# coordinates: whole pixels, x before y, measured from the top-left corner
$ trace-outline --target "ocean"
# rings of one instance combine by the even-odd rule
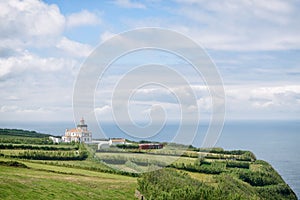
[[[250,150],[256,155],[257,159],[261,159],[270,163],[279,173],[290,187],[294,190],[298,197],[300,197],[300,154],[299,150],[300,136],[300,121],[226,121],[224,127],[216,146],[219,147],[230,150],[235,149]],[[71,128],[75,126],[73,122],[38,122],[32,123],[4,122],[0,122],[0,128],[16,128],[30,130],[34,130],[38,132],[47,133],[55,135],[63,135],[66,128]],[[166,125],[158,134],[149,140],[170,142],[178,129],[178,124],[171,124]],[[116,125],[107,123],[101,126],[104,132],[107,137],[124,137],[128,139],[136,140],[136,138],[127,135],[119,129]],[[194,146],[200,147],[207,129],[207,124],[202,124],[199,128],[198,132],[193,143]],[[97,133],[93,133],[93,137],[97,139]]]

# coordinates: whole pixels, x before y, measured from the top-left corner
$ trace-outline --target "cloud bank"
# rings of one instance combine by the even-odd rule
[[[0,121],[73,120],[72,107],[72,99],[73,87],[80,65],[98,44],[120,32],[139,27],[152,26],[172,29],[187,35],[203,46],[216,64],[224,81],[226,94],[226,114],[229,119],[299,119],[300,113],[300,23],[300,3],[296,1],[284,1],[274,0],[265,2],[256,0],[226,1],[183,0],[165,1],[139,1],[121,0],[106,2],[81,3],[68,6],[58,2],[54,4],[46,1],[28,0],[0,1],[0,86],[1,92],[0,103]],[[172,65],[190,81],[196,95],[201,117],[209,118],[211,110],[211,99],[203,80],[192,71],[187,64],[164,53],[147,52],[143,55],[123,57],[104,77],[104,87],[98,86],[95,95],[96,99],[95,112],[100,120],[112,120],[110,98],[114,86],[128,68],[145,61]],[[172,120],[179,120],[180,108],[170,91],[152,86],[145,88],[139,88],[130,102],[130,111],[134,119],[149,120],[149,113],[152,107],[159,105],[163,107]],[[179,84],[175,91],[186,92]],[[152,74],[145,74],[135,78],[141,78]],[[120,102],[128,102],[120,98]],[[192,113],[194,108],[190,107]]]

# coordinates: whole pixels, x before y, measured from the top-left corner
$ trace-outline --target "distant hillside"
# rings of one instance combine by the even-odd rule
[[[19,129],[4,129],[0,128],[0,136],[9,136],[26,137],[43,138],[51,136],[50,134],[37,133],[36,131],[31,131]]]

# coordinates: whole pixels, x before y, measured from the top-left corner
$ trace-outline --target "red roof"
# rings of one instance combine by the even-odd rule
[[[79,128],[74,128],[72,129],[67,129],[66,132],[89,132],[84,130],[83,130]]]
[[[111,139],[112,142],[125,142],[125,139]]]

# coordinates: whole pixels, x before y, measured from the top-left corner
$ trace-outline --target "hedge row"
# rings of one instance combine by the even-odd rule
[[[5,166],[19,167],[24,168],[28,168],[25,164],[15,161],[0,161],[0,165]]]
[[[263,186],[274,185],[278,184],[282,182],[281,178],[277,175],[275,171],[274,172],[270,172],[252,171],[239,171],[238,174],[239,178],[244,181],[248,183],[253,186]]]
[[[19,129],[6,129],[0,128],[0,135],[10,136],[14,136],[29,137],[39,138],[43,138],[48,137],[53,135],[47,134],[38,133],[35,131],[31,131]]]
[[[124,156],[101,156],[100,159],[104,162],[110,164],[124,164],[128,161],[130,161],[136,164],[141,166],[145,166],[154,165],[162,167],[168,165],[165,162],[157,160],[153,160],[145,158],[136,158],[132,157],[128,158]]]
[[[223,172],[224,172],[225,168],[224,164],[220,163],[204,164],[199,165],[195,164],[176,163],[172,163],[169,167],[178,169],[192,172],[196,172],[208,174],[219,174]]]
[[[226,162],[226,167],[231,168],[242,168],[249,169],[250,165],[248,162],[231,161],[227,161],[229,162]]]
[[[78,150],[79,148],[78,146],[68,147],[51,146],[40,146],[32,145],[20,144],[22,145],[16,144],[0,144],[0,149],[19,149],[36,150],[49,150],[47,151],[54,150],[52,151],[59,150],[63,151],[74,150]]]
[[[88,152],[86,151],[75,152],[71,151],[47,151],[24,151],[26,152],[21,152],[17,154],[19,155],[5,155],[1,154],[0,156],[8,157],[13,158],[29,159],[34,160],[85,160],[88,156]]]

